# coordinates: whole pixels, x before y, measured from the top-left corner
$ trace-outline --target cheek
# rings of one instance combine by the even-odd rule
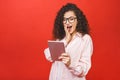
[[[77,26],[77,21],[74,25],[75,30]]]
[[[65,24],[63,24],[63,27],[65,27]]]
[[[75,24],[77,23],[73,24],[73,28],[76,29],[77,24]]]

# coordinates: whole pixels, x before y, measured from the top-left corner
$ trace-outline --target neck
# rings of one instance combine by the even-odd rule
[[[72,38],[77,32],[76,30],[75,32],[71,33]]]

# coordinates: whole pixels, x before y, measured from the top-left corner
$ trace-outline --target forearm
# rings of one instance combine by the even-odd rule
[[[48,61],[52,62],[52,59],[50,53],[49,48],[46,48],[44,51],[45,56]]]

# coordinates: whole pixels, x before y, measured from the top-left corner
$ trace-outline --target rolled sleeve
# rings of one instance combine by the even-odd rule
[[[52,62],[52,59],[50,53],[49,48],[46,48],[44,51],[45,56],[48,61]]]

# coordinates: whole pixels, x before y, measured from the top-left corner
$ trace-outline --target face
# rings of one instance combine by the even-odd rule
[[[72,34],[76,32],[77,21],[77,18],[74,12],[72,11],[67,11],[66,13],[65,11],[63,22],[64,30],[66,27],[68,31],[71,35]]]

